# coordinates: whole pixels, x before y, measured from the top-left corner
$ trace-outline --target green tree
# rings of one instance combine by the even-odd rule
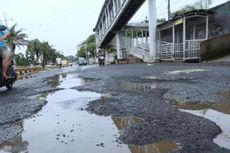
[[[26,39],[27,38],[27,34],[25,33],[23,33],[23,29],[16,30],[17,24],[14,24],[13,26],[9,28],[9,35],[10,35],[7,41],[9,47],[12,55],[13,55],[14,58],[15,54],[15,51],[16,47],[20,47],[19,48],[23,46],[26,46],[28,42]]]
[[[96,55],[96,45],[95,34],[90,35],[83,43],[82,43],[78,45],[79,48],[77,52],[77,57],[85,57],[86,59],[86,52],[88,53],[89,57],[95,57]]]
[[[54,64],[56,62],[56,58],[59,57],[63,59],[65,59],[65,56],[59,52],[50,45],[49,42],[45,41],[41,42],[40,40],[36,39],[29,41],[28,46],[26,52],[26,56],[30,62],[30,63],[34,63],[35,60],[37,65],[39,61],[40,58],[42,60],[42,64],[44,68],[45,66],[45,65],[49,63]]]
[[[182,9],[172,13],[172,18],[175,18],[173,17],[178,16],[184,14],[184,13],[196,10],[205,9],[204,5],[203,5],[202,1],[197,3],[196,3],[193,5],[188,5],[183,8]],[[211,5],[213,1],[214,0],[208,0],[208,5]]]
[[[67,56],[67,58],[69,62],[75,62],[77,60],[75,56],[69,55],[71,56]]]
[[[42,54],[42,49],[41,51],[42,44],[38,39],[34,39],[34,40],[29,41],[26,52],[27,58],[28,56],[31,60],[31,62],[35,62],[37,64],[39,63],[39,59]]]
[[[41,50],[42,64],[43,68],[45,68],[45,66],[48,62],[49,58],[49,56],[48,56],[52,48],[49,44],[48,42],[45,42],[41,43]]]
[[[15,55],[17,65],[20,66],[25,66],[29,64],[29,62],[24,55],[25,54],[20,53]]]
[[[82,57],[86,58],[86,50],[85,46],[81,44],[79,47],[79,50],[77,52],[77,57]]]

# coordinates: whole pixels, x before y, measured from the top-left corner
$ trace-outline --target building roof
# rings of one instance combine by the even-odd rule
[[[166,21],[162,23],[158,24],[158,27],[160,27],[170,24],[174,23],[176,20],[181,19],[185,17],[189,17],[202,16],[206,16],[212,12],[208,10],[192,10],[194,11],[190,11],[176,16],[170,20],[168,21]]]
[[[220,7],[222,7],[228,4],[230,4],[230,1],[227,2],[214,7],[207,10],[203,9],[199,9],[191,11],[189,11],[185,13],[178,15],[177,15],[170,20],[168,21],[163,22],[159,24],[158,23],[158,27],[166,26],[167,25],[175,22],[176,20],[181,19],[184,17],[190,17],[198,15],[202,15],[205,16],[209,14],[212,14],[217,9]]]

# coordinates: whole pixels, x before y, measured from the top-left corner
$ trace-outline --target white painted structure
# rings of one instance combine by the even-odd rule
[[[150,39],[149,43],[150,55],[150,60],[151,58],[150,62],[155,62],[157,57],[157,41],[156,37],[157,29],[157,25],[156,8],[156,0],[148,0],[149,18],[149,35]]]
[[[208,39],[208,20],[209,22],[207,11],[195,11],[186,13],[182,16],[159,25],[157,25],[156,10],[156,0],[148,0],[149,18],[148,24],[142,27],[134,27],[130,29],[127,29],[127,23],[145,1],[146,0],[105,0],[104,4],[99,17],[98,21],[94,30],[96,34],[96,43],[98,48],[105,48],[113,42],[117,52],[117,59],[122,59],[126,57],[126,55],[132,55],[137,57],[143,59],[144,62],[154,62],[158,60],[180,60],[184,61],[189,60],[196,60],[200,58],[200,43],[203,41]],[[206,20],[200,24],[204,26],[203,33],[201,34],[206,33],[200,37],[199,36],[200,34],[199,27],[194,20],[200,21],[202,18]],[[164,41],[165,34],[167,36]],[[187,22],[191,22],[188,25]],[[171,32],[167,32],[168,29]],[[193,27],[189,26],[193,25]]]
[[[98,48],[106,48],[109,43],[115,38],[116,42],[117,58],[122,60],[123,56],[121,44],[121,37],[120,32],[122,29],[141,6],[145,1],[146,0],[105,0],[104,4],[101,11],[99,18],[95,27],[94,30],[96,34],[96,43]],[[148,0],[149,10],[149,25],[150,41],[149,45],[150,51],[149,60],[150,58],[153,63],[156,59],[157,54],[156,31],[157,27],[156,22],[156,0]]]

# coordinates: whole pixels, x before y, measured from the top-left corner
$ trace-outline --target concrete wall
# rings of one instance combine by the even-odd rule
[[[201,43],[201,60],[205,61],[210,60],[211,60],[223,57],[230,54],[230,34],[228,34],[216,38],[210,39]]]
[[[230,2],[228,2],[218,6],[211,9],[209,10],[212,12],[209,16],[209,38],[213,38],[227,34],[230,34]]]

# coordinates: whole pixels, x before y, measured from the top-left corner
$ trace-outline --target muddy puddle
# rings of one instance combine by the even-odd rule
[[[176,103],[171,104],[181,111],[186,112],[199,116],[203,117],[210,120],[214,122],[221,128],[223,132],[214,139],[214,142],[220,146],[225,148],[230,149],[230,105],[229,103],[219,104],[206,105],[204,104],[194,104]]]
[[[84,84],[86,82],[78,78],[74,75],[59,75],[50,80],[52,86],[62,89],[49,94],[44,97],[47,101],[47,104],[40,112],[29,119],[24,120],[21,125],[23,132],[15,138],[6,141],[0,144],[0,153],[9,153],[13,152],[22,153],[96,153],[168,153],[180,147],[177,143],[164,141],[158,143],[141,146],[129,145],[122,144],[118,139],[123,129],[142,121],[142,119],[134,117],[104,117],[91,114],[84,110],[89,102],[101,98],[103,94],[87,91],[78,91],[71,88]]]

